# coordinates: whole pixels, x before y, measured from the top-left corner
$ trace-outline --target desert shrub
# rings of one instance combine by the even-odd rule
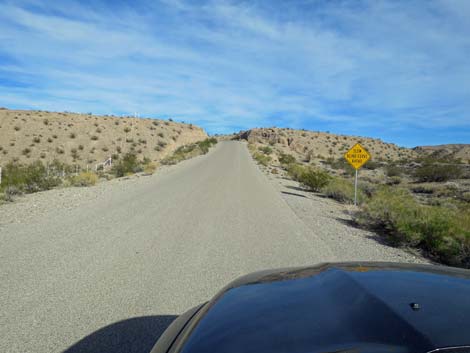
[[[391,176],[393,177],[389,177],[386,181],[386,184],[389,185],[397,185],[401,183],[402,181],[401,177],[399,176]]]
[[[14,126],[14,130],[16,131],[20,131],[21,129],[21,127],[19,126]]]
[[[127,133],[131,131],[132,130],[128,127],[125,127],[124,130],[125,133]]]
[[[284,165],[288,165],[294,163],[296,163],[296,160],[294,156],[289,154],[281,153],[279,157],[279,162]]]
[[[47,142],[50,143],[52,143],[53,139],[52,141],[52,138],[48,137],[50,138],[47,138]]]
[[[47,190],[60,184],[61,180],[53,176],[49,176],[46,168],[40,160],[27,165],[20,164],[15,162],[11,162],[6,165],[5,166],[2,172],[2,181],[1,188],[4,189],[10,187],[14,187],[23,192],[31,193],[38,191]]]
[[[96,141],[98,140],[98,136],[94,135],[92,137],[91,135],[91,140]]]
[[[322,188],[322,192],[328,197],[340,202],[345,203],[354,203],[354,186],[353,181],[342,178],[333,178]],[[358,186],[357,200],[359,205],[366,199],[364,192]]]
[[[71,151],[71,155],[74,160],[78,159],[79,157],[79,156],[78,152],[76,148],[72,148]]]
[[[324,162],[329,165],[330,165],[331,168],[337,170],[342,170],[348,175],[353,175],[355,172],[354,168],[342,157],[335,159],[331,157],[330,157]]]
[[[96,134],[97,132],[98,134],[102,132],[102,129],[101,128],[97,128],[96,130]]]
[[[264,166],[268,166],[271,161],[272,160],[270,156],[260,153],[257,152],[253,154],[253,158],[260,164]]]
[[[10,202],[14,201],[14,198],[22,194],[22,192],[18,187],[13,185],[9,185],[9,186],[4,187],[3,194],[3,200],[6,201]]]
[[[363,168],[366,169],[370,170],[374,170],[382,166],[381,165],[381,164],[373,160],[370,160],[364,164]]]
[[[296,163],[292,163],[288,165],[286,169],[288,174],[293,180],[300,181],[300,178],[305,169],[301,164]]]
[[[88,186],[92,186],[96,184],[98,180],[98,176],[95,173],[91,172],[81,172],[78,176],[74,176],[70,179],[71,185],[76,186],[83,186],[81,187]]]
[[[154,121],[151,123],[155,126],[159,126],[159,122],[158,121]]]
[[[26,148],[22,150],[22,154],[24,155],[27,155],[31,153],[31,149],[30,148]]]
[[[465,191],[467,192],[460,193],[458,197],[460,200],[469,204],[470,204],[470,191]]]
[[[40,143],[41,139],[38,137],[34,137],[33,140],[34,143]]]
[[[433,257],[446,264],[470,267],[470,212],[466,209],[450,208],[439,206],[430,206],[420,205],[407,190],[394,187],[383,187],[374,194],[357,215],[357,222],[381,230],[394,244],[402,244],[420,247]]]
[[[204,154],[208,152],[210,147],[211,147],[216,144],[217,144],[217,139],[215,138],[208,138],[204,140],[197,143],[198,146]]]
[[[319,169],[315,169],[310,167],[306,167],[300,175],[299,182],[304,186],[313,191],[317,192],[327,185],[331,178],[331,176],[325,171]]]
[[[377,191],[364,207],[357,219],[362,224],[367,224],[383,231],[389,236],[394,243],[403,243],[415,245],[419,243],[419,237],[417,233],[413,231],[413,227],[418,219],[419,205],[407,190],[388,187],[383,187]]]
[[[431,186],[427,185],[418,185],[411,188],[411,191],[418,194],[433,194],[435,190],[435,188]]]
[[[175,164],[183,160],[207,153],[210,147],[217,143],[217,139],[213,138],[209,138],[202,141],[192,144],[181,146],[175,150],[173,154],[167,157],[161,161],[162,164],[169,165]]]
[[[391,177],[398,177],[402,175],[402,168],[394,164],[388,164],[385,168],[385,172],[386,176]]]
[[[69,136],[71,139],[75,139],[76,137],[76,133],[73,133],[73,132],[69,134]]]
[[[442,182],[447,181],[453,179],[458,179],[462,174],[462,168],[457,165],[431,164],[423,164],[414,171],[414,177],[420,182]]]
[[[273,151],[271,147],[267,146],[261,146],[263,147],[259,147],[259,151],[266,155],[270,155]]]
[[[126,153],[119,162],[115,164],[112,168],[112,173],[117,177],[121,177],[127,175],[125,174],[130,174],[140,172],[143,170],[141,162],[138,161],[136,154],[132,153]]]
[[[48,125],[49,124],[49,120],[46,118],[47,119],[43,119],[43,123],[44,125]]]
[[[161,132],[157,134],[159,137],[164,138],[164,134]]]

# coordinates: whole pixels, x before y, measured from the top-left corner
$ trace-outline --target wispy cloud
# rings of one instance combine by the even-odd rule
[[[211,132],[225,132],[256,126],[292,126],[382,137],[406,145],[425,143],[470,142],[470,6],[468,1],[316,1],[195,1],[173,0],[124,3],[120,2],[46,1],[23,0],[0,2],[0,105],[22,108],[125,114],[136,112],[149,116],[168,116],[201,124]]]

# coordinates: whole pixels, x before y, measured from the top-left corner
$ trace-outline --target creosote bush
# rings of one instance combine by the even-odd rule
[[[256,152],[253,154],[253,158],[260,164],[264,166],[268,166],[272,159],[269,155],[266,155],[262,153]]]
[[[442,164],[432,163],[430,164],[424,164],[416,169],[414,173],[414,177],[420,182],[442,182],[447,181],[453,179],[458,179],[462,174],[462,169],[459,165],[451,164]]]
[[[142,162],[139,161],[135,153],[126,153],[112,168],[112,173],[117,177],[122,177],[126,175],[135,173],[140,172],[143,170]]]
[[[47,169],[41,161],[37,161],[30,164],[20,164],[16,162],[11,162],[5,165],[2,171],[2,183],[0,187],[2,189],[13,187],[22,192],[30,193],[50,189],[55,186],[60,185],[61,181],[60,179],[47,173]]]
[[[259,147],[259,151],[266,155],[270,155],[273,151],[271,147],[267,146],[261,146],[263,147]]]
[[[281,153],[281,155],[279,157],[279,162],[283,165],[288,165],[294,163],[296,163],[296,160],[294,156],[289,154]]]
[[[392,243],[420,247],[433,257],[446,264],[470,267],[470,213],[468,208],[462,208],[421,205],[416,201],[410,192],[404,189],[395,187],[383,187],[375,193],[358,214],[356,219],[358,223],[372,227],[386,234]]]
[[[327,172],[323,170],[310,167],[306,167],[300,164],[296,163],[292,163],[287,166],[287,172],[290,177],[294,180],[298,181],[300,184],[309,189],[317,192],[327,185],[331,178],[331,177]]]
[[[331,176],[325,171],[319,169],[315,169],[311,167],[308,167],[301,173],[299,181],[303,186],[313,191],[318,192],[327,185],[331,178]]]
[[[354,203],[354,186],[353,181],[342,178],[336,177],[330,180],[322,189],[322,192],[328,197],[340,202],[345,203]],[[358,194],[357,200],[360,205],[365,199],[364,193],[361,188],[358,187]]]

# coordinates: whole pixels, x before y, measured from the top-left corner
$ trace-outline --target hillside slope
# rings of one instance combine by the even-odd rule
[[[146,157],[153,161],[159,161],[180,146],[206,139],[207,135],[204,130],[193,125],[153,119],[131,118],[123,118],[112,116],[96,116],[88,114],[0,109],[0,166],[12,160],[17,160],[25,163],[34,161],[39,159],[47,163],[55,159],[68,164],[75,164],[83,167],[87,165],[93,166],[112,156],[117,157],[131,151],[135,152],[139,157]]]
[[[444,144],[446,145],[426,146],[420,146],[413,149],[420,154],[425,154],[433,157],[445,159],[459,159],[463,162],[470,163],[470,144]]]
[[[253,144],[266,144],[277,147],[286,153],[292,153],[300,160],[306,160],[311,161],[316,159],[341,158],[348,149],[352,147],[355,143],[360,142],[370,153],[375,161],[397,160],[408,158],[413,158],[417,156],[417,152],[411,149],[397,146],[391,143],[386,143],[378,139],[364,137],[330,134],[331,133],[299,130],[284,128],[257,128],[238,133],[235,138],[244,139]]]

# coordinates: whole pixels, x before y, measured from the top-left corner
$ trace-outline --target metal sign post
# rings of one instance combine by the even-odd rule
[[[354,193],[354,206],[358,205],[357,204],[357,189],[358,173],[358,169],[356,169],[355,172],[355,176]]]
[[[357,206],[357,191],[358,175],[358,171],[371,157],[367,150],[358,143],[356,143],[350,150],[345,153],[344,157],[355,170],[354,193],[354,205]]]

